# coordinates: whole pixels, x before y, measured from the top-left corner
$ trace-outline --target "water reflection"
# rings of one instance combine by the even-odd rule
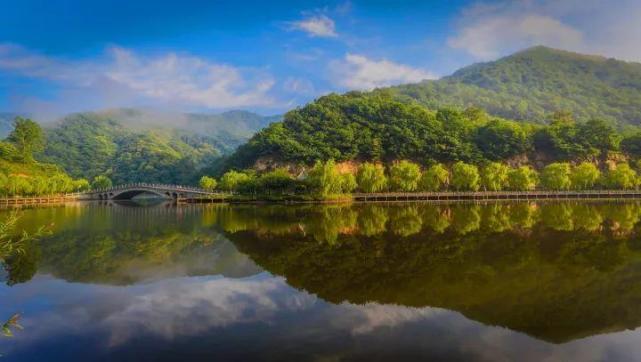
[[[0,317],[7,318],[20,311],[25,329],[10,341],[0,339],[0,351],[11,360],[72,360],[82,356],[84,360],[135,360],[143,356],[151,360],[201,360],[216,356],[234,360],[394,359],[491,360],[630,359],[637,355],[641,331],[625,331],[641,326],[641,290],[637,286],[641,273],[640,203],[501,203],[497,204],[380,204],[273,206],[230,205],[133,207],[129,205],[74,205],[26,210],[21,221],[26,229],[53,223],[53,234],[31,244],[22,256],[7,261],[4,286],[0,287]]]
[[[28,230],[45,223],[51,224],[52,234],[24,246],[25,252],[13,256],[6,261],[7,276],[6,280],[9,285],[29,281],[37,271],[70,281],[112,284],[130,284],[138,281],[160,279],[173,276],[222,274],[233,277],[253,275],[260,271],[253,262],[241,253],[212,226],[216,219],[215,209],[189,207],[175,208],[169,204],[158,204],[154,207],[137,207],[132,204],[113,204],[108,207],[98,204],[83,205],[79,204],[60,207],[38,208],[24,212],[19,225]]]
[[[641,311],[637,308],[641,293],[630,281],[641,278],[641,255],[638,224],[640,209],[639,204],[541,203],[480,205],[391,205],[324,206],[298,213],[289,208],[274,207],[269,209],[233,208],[218,224],[239,249],[268,271],[286,277],[289,284],[315,294],[332,303],[348,302],[358,304],[370,302],[418,307],[440,307],[461,312],[468,317],[489,325],[500,325],[549,341],[558,343],[596,334],[641,326]],[[243,220],[252,219],[251,225]]]

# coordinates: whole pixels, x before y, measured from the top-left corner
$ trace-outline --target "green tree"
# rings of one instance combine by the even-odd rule
[[[541,185],[545,188],[549,190],[565,190],[569,189],[571,185],[570,172],[570,165],[567,163],[558,162],[547,165],[542,171],[541,174]]]
[[[225,191],[232,192],[236,191],[240,185],[246,182],[248,182],[253,178],[248,173],[231,170],[222,175],[218,185],[220,189]]]
[[[519,191],[530,191],[535,189],[537,185],[538,181],[538,176],[535,170],[528,166],[522,166],[517,168],[509,170],[507,180],[507,185],[510,190]]]
[[[33,162],[33,153],[42,151],[44,149],[45,139],[42,129],[37,123],[29,119],[20,117],[16,117],[13,130],[9,135],[7,139],[14,144],[23,162]]]
[[[491,162],[486,166],[482,169],[481,176],[481,182],[483,186],[486,190],[493,191],[499,191],[503,189],[507,186],[508,176],[510,170],[508,166],[498,162]]]
[[[12,161],[17,159],[19,157],[19,153],[17,149],[13,143],[4,141],[0,141],[0,158],[6,160]]]
[[[350,193],[355,190],[358,185],[355,176],[351,173],[348,172],[346,173],[341,174],[341,189],[343,193]]]
[[[446,167],[440,163],[431,166],[424,172],[421,178],[420,184],[422,189],[426,191],[440,191],[445,189],[448,187],[450,179],[450,174]]]
[[[605,177],[605,184],[608,188],[615,189],[630,189],[636,187],[638,184],[638,180],[636,172],[630,167],[628,163],[618,163],[614,169],[609,170]]]
[[[529,139],[527,133],[518,123],[500,120],[492,120],[485,125],[478,128],[475,137],[475,142],[478,147],[486,158],[492,160],[503,160],[526,152],[529,148]]]
[[[379,192],[385,189],[388,181],[383,166],[379,164],[374,164],[366,162],[359,167],[356,178],[359,190],[368,193]]]
[[[200,178],[199,183],[199,187],[203,189],[209,191],[214,191],[217,185],[217,182],[215,178],[211,177],[205,175]]]
[[[314,167],[309,171],[308,180],[311,186],[320,196],[325,197],[332,195],[340,194],[342,192],[343,178],[337,169],[334,161],[331,159],[325,162],[321,161],[317,161]]]
[[[572,188],[580,190],[585,190],[593,188],[598,181],[601,177],[601,174],[597,167],[592,163],[584,162],[579,165],[573,168],[570,176]]]
[[[91,188],[95,190],[98,189],[104,189],[109,188],[113,186],[111,179],[104,175],[99,175],[94,178],[91,184]]]
[[[406,160],[402,160],[392,164],[390,168],[390,182],[391,186],[394,190],[407,192],[417,190],[421,174],[420,166],[419,165]]]
[[[84,179],[78,179],[73,181],[73,191],[78,192],[82,192],[87,191],[91,189],[91,186],[88,180]]]
[[[270,194],[292,194],[297,192],[300,182],[294,179],[287,169],[283,168],[281,168],[262,174],[256,181],[256,191],[260,193]]]
[[[621,150],[625,153],[631,155],[635,157],[641,157],[641,132],[635,132],[635,133],[628,135],[621,140],[620,146]]]
[[[64,193],[69,192],[73,190],[73,181],[68,175],[64,174],[57,174],[49,178],[50,190],[54,193]]]
[[[583,147],[588,155],[595,156],[599,156],[603,157],[607,155],[608,151],[617,150],[621,141],[621,137],[612,126],[606,123],[604,120],[592,119],[587,122],[578,126],[577,137],[577,142],[583,145]]]
[[[479,186],[480,177],[478,169],[476,166],[459,161],[454,164],[452,168],[452,179],[451,183],[453,187],[457,190],[464,191],[476,191],[479,189],[480,185]]]
[[[11,174],[7,178],[6,186],[7,194],[12,196],[25,195],[31,195],[33,192],[33,186],[27,177],[20,175]]]

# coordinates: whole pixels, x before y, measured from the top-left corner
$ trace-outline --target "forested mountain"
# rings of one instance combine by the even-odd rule
[[[146,131],[150,129],[178,130],[205,136],[216,141],[216,149],[224,153],[231,151],[246,141],[258,131],[273,122],[280,120],[281,116],[263,116],[251,112],[239,110],[229,111],[218,114],[161,112],[152,110],[132,109],[114,109],[95,113],[84,113],[85,117],[101,117],[116,121],[125,127],[140,131]]]
[[[46,147],[38,158],[43,161],[58,164],[73,176],[92,179],[100,175],[108,176],[115,184],[133,182],[193,183],[199,175],[202,168],[221,155],[233,151],[238,145],[243,143],[258,130],[272,121],[274,117],[263,117],[250,112],[234,111],[216,115],[198,114],[171,114],[131,109],[118,109],[94,113],[80,113],[67,116],[46,129]]]
[[[397,160],[410,160],[426,166],[437,162],[448,163],[462,161],[481,165],[489,161],[503,161],[516,165],[528,164],[537,168],[554,161],[587,161],[601,163],[612,157],[635,158],[641,156],[641,132],[639,128],[631,128],[624,136],[604,120],[595,119],[585,122],[576,122],[569,113],[559,112],[549,115],[550,125],[514,121],[491,116],[481,108],[471,107],[461,111],[450,108],[430,109],[413,101],[409,102],[400,101],[387,91],[367,93],[354,92],[343,95],[328,95],[286,114],[283,121],[274,123],[262,130],[226,160],[221,169],[254,167],[258,164],[311,164],[318,160],[391,162]]]
[[[475,64],[461,69],[450,76],[437,80],[430,80],[391,88],[402,98],[412,98],[429,107],[457,106],[461,107],[476,106],[486,109],[490,114],[518,120],[527,120],[542,123],[550,113],[561,110],[571,112],[581,122],[595,117],[620,126],[628,124],[641,125],[641,64],[627,62],[596,56],[584,55],[540,46],[525,50],[493,62]]]
[[[641,64],[579,54],[542,47],[534,47],[494,62],[476,64],[462,69],[443,79],[364,92],[352,92],[342,95],[331,94],[287,113],[283,122],[274,123],[257,134],[226,161],[219,169],[252,167],[259,163],[310,164],[317,160],[355,161],[391,161],[405,159],[427,165],[437,162],[449,163],[460,161],[482,164],[488,161],[502,161],[536,166],[555,161],[578,161],[603,162],[609,157],[635,158],[641,155],[641,130],[637,127],[641,122]]]

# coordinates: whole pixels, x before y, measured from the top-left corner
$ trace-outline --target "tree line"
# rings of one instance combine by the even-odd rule
[[[211,191],[218,190],[243,194],[276,195],[309,194],[324,198],[351,193],[355,191],[369,193],[393,191],[393,192],[488,191],[576,190],[605,189],[632,189],[641,185],[641,178],[636,171],[641,165],[634,168],[627,163],[619,163],[602,172],[594,163],[585,162],[575,165],[565,162],[555,162],[547,165],[539,172],[528,166],[511,167],[499,162],[487,162],[481,167],[461,161],[455,162],[449,167],[439,162],[423,169],[419,164],[407,160],[395,161],[386,168],[383,164],[367,162],[361,164],[355,172],[342,172],[333,160],[319,161],[308,171],[295,176],[283,168],[261,174],[257,174],[254,170],[238,171],[228,171],[218,179],[208,176],[203,176],[200,181],[200,187]]]

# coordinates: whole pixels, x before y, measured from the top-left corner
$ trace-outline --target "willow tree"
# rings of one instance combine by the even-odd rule
[[[200,188],[201,188],[208,191],[212,191],[216,188],[217,184],[217,182],[215,178],[211,177],[205,175],[200,178],[199,183]]]
[[[480,182],[480,177],[478,169],[475,165],[468,164],[461,161],[454,163],[452,170],[452,185],[456,190],[463,191],[476,191],[480,188],[479,180]]]
[[[628,163],[620,163],[613,169],[609,171],[605,177],[605,183],[607,187],[614,189],[630,189],[635,187],[639,184],[636,172],[630,167]]]
[[[342,187],[344,181],[333,160],[331,159],[325,162],[317,161],[313,168],[309,172],[308,181],[311,186],[320,196],[325,197],[342,193]]]
[[[566,190],[570,188],[571,184],[570,173],[571,169],[569,163],[556,162],[548,165],[542,170],[541,175],[541,185],[545,188],[549,190]]]
[[[573,168],[570,175],[571,182],[572,188],[580,190],[584,190],[593,188],[599,180],[601,178],[601,174],[597,167],[592,163],[584,162],[579,165]]]
[[[380,192],[386,188],[388,181],[383,166],[379,164],[374,164],[365,162],[359,167],[356,178],[357,183],[360,190],[367,193]]]
[[[425,171],[422,176],[420,182],[421,189],[428,191],[440,191],[447,188],[449,184],[450,180],[450,174],[446,167],[440,163],[432,166]]]
[[[482,169],[481,176],[481,182],[483,186],[486,190],[495,191],[499,191],[505,188],[507,185],[509,170],[508,166],[498,162],[491,162]]]
[[[390,167],[390,182],[393,189],[399,191],[417,191],[421,176],[420,165],[402,159],[402,161],[396,162]]]
[[[219,186],[220,189],[231,192],[236,191],[241,184],[251,181],[252,177],[249,173],[241,172],[231,170],[222,175],[220,179]]]
[[[96,189],[104,189],[112,187],[112,183],[111,179],[104,175],[99,175],[94,178],[91,184],[91,188],[95,190]]]
[[[509,170],[507,180],[507,186],[510,190],[519,191],[530,191],[535,189],[537,185],[538,181],[538,176],[535,170],[528,166],[523,166]]]

